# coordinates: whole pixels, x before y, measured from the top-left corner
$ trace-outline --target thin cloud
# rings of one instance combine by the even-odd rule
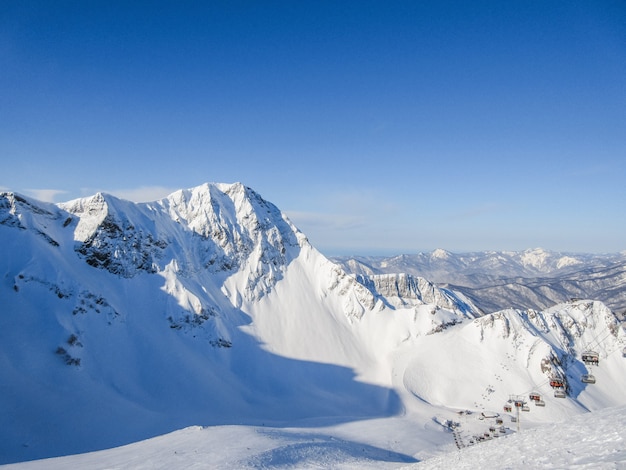
[[[160,186],[143,186],[138,188],[128,189],[123,189],[104,191],[105,192],[113,195],[119,198],[135,202],[152,202],[163,198],[176,191],[176,189]]]
[[[364,226],[366,222],[365,217],[358,215],[334,214],[310,212],[288,211],[286,213],[289,218],[296,226],[300,227],[317,228],[326,230],[330,229],[335,230],[342,230],[358,228]]]
[[[27,195],[32,197],[38,200],[46,202],[57,202],[57,196],[68,193],[64,190],[52,189],[25,189],[24,191]]]

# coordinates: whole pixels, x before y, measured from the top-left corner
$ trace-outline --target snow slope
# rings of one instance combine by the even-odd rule
[[[489,441],[479,445],[438,456],[420,463],[403,468],[420,470],[450,468],[461,469],[491,468],[510,469],[539,468],[595,469],[622,469],[626,467],[626,407],[606,409],[593,413],[576,416],[566,421],[543,425],[520,433]]]
[[[386,414],[400,408],[387,389],[355,381],[353,371],[343,366],[281,357],[264,348],[258,339],[242,330],[254,320],[241,307],[242,302],[254,303],[271,291],[303,248],[314,258],[322,258],[276,208],[242,185],[206,185],[187,191],[180,191],[157,203],[137,205],[102,194],[58,206],[46,205],[10,193],[3,195],[0,240],[6,252],[2,265],[2,353],[0,361],[3,380],[2,416],[5,423],[16,423],[0,440],[0,456],[7,461],[79,452],[123,444],[194,424],[214,424],[289,420],[323,416],[371,417]],[[371,293],[342,274],[330,275],[335,266],[321,260],[327,285],[327,295],[332,299],[340,287],[351,292],[333,301],[351,315],[362,314],[357,295],[373,303]],[[301,398],[297,403],[283,398],[294,394]]]
[[[399,432],[396,426],[381,426],[380,422],[360,423],[359,432],[341,426],[315,429],[275,428],[240,426],[194,427],[183,429],[166,435],[114,449],[79,455],[8,465],[2,468],[21,470],[63,470],[69,468],[110,469],[169,469],[173,468],[248,469],[330,468],[337,469],[361,469],[366,468],[419,470],[448,468],[463,469],[491,468],[506,469],[551,468],[586,469],[621,469],[626,467],[626,406],[579,415],[562,422],[545,424],[517,433],[491,438],[482,443],[460,449],[444,447],[439,454],[420,460],[392,448],[407,447],[394,439],[408,440],[412,430],[405,426]]]
[[[0,193],[0,242],[5,254],[0,261],[0,374],[2,381],[0,464],[98,450],[173,432],[172,438],[190,453],[196,440],[210,436],[212,448],[205,451],[232,465],[225,436],[246,436],[257,453],[233,449],[249,466],[266,467],[282,461],[296,467],[310,455],[325,453],[332,462],[363,463],[360,447],[373,467],[384,461],[393,466],[427,458],[455,441],[469,442],[486,424],[478,419],[452,432],[449,423],[457,419],[459,410],[470,410],[472,417],[501,408],[510,395],[540,391],[547,405],[524,416],[524,427],[626,404],[626,397],[614,392],[626,388],[624,349],[626,334],[616,316],[600,302],[582,300],[561,304],[544,311],[509,309],[483,317],[463,295],[411,276],[386,276],[370,282],[350,275],[320,254],[277,208],[241,184],[208,184],[177,192],[155,203],[135,204],[102,194],[57,205],[46,204],[11,193]],[[558,373],[569,382],[568,398],[554,398],[549,382]],[[581,353],[591,347],[601,355],[598,367],[581,363]],[[597,384],[581,384],[580,376],[592,367]],[[132,449],[127,461],[119,467],[136,467]],[[273,442],[285,442],[285,449],[275,450]]]

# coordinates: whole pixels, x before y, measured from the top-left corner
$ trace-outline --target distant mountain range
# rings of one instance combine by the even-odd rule
[[[383,259],[365,258],[331,261],[318,252],[280,210],[247,186],[236,184],[208,184],[175,192],[160,201],[137,204],[102,194],[53,205],[11,192],[0,192],[0,390],[0,463],[90,451],[136,441],[193,425],[277,425],[351,422],[363,419],[404,416],[418,424],[424,445],[446,430],[440,424],[422,425],[454,418],[459,409],[500,410],[512,394],[538,390],[547,406],[533,418],[538,422],[556,420],[585,411],[626,404],[626,397],[613,391],[626,388],[622,356],[626,335],[618,317],[603,303],[619,306],[624,277],[622,256],[563,256],[540,251],[454,255],[439,249],[430,254]],[[580,379],[592,367],[582,361],[582,353],[593,348],[601,364],[593,367],[597,383],[590,387]],[[565,400],[553,396],[552,378],[562,379]],[[507,307],[486,315],[498,305]]]
[[[452,253],[439,248],[433,252],[389,257],[335,257],[331,259],[341,265],[347,272],[364,276],[404,273],[425,278],[439,286],[464,294],[485,314],[508,308],[523,308],[543,309],[576,298],[587,298],[601,300],[623,319],[626,315],[626,253],[604,254],[557,253],[538,248],[517,252],[494,252]]]

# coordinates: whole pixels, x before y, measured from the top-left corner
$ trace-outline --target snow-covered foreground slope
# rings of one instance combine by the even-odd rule
[[[326,428],[284,429],[240,426],[192,427],[145,441],[110,450],[6,466],[7,469],[32,470],[64,470],[68,468],[111,469],[170,469],[174,468],[249,469],[323,468],[344,469],[360,469],[365,468],[418,470],[451,468],[459,469],[495,468],[500,469],[557,468],[580,469],[621,469],[626,467],[626,406],[576,416],[561,422],[545,424],[514,434],[504,435],[470,447],[460,449],[443,446],[439,454],[420,460],[404,453],[410,448],[411,437],[423,431],[399,425],[398,420],[392,419]]]
[[[503,469],[552,468],[583,469],[626,469],[626,407],[618,407],[573,417],[565,421],[543,425],[520,433],[497,439],[455,452],[447,453],[405,468],[418,470],[452,468],[459,469],[494,468]]]
[[[399,465],[433,456],[441,446],[465,445],[490,427],[480,414],[496,411],[511,425],[503,406],[511,396],[540,392],[546,406],[524,413],[523,427],[565,419],[583,413],[626,404],[626,361],[622,356],[626,335],[616,316],[600,302],[582,300],[561,304],[544,311],[510,309],[483,317],[462,294],[438,288],[423,278],[395,275],[359,281],[319,254],[277,208],[243,185],[207,185],[177,192],[155,203],[135,204],[102,194],[57,205],[45,204],[10,193],[0,193],[0,302],[0,386],[0,464],[105,449],[180,430],[157,443],[173,438],[187,453],[196,452],[217,458],[215,468],[227,468],[238,459],[253,468],[306,460],[308,454],[325,453],[332,468],[334,462]],[[555,398],[549,381],[559,375],[568,385],[567,398]],[[139,467],[132,447],[119,453],[119,467]],[[580,354],[591,348],[599,354],[599,366],[583,365]],[[224,442],[231,438],[250,441],[248,452]],[[582,384],[581,375],[593,371],[596,384]],[[196,439],[210,439],[205,449],[194,448]],[[450,429],[463,410],[463,426]]]

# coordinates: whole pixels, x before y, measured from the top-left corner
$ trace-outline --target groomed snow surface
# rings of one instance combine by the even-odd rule
[[[420,432],[419,427],[411,428],[405,419],[376,420],[333,427],[309,428],[276,428],[237,426],[191,427],[160,437],[118,448],[86,454],[8,465],[6,469],[33,470],[64,470],[70,468],[93,469],[179,469],[202,468],[229,469],[295,469],[318,468],[351,469],[375,468],[382,469],[518,469],[539,468],[568,469],[626,469],[626,406],[576,416],[563,422],[541,425],[460,449],[447,445],[440,450],[441,454],[420,459],[402,452],[410,447],[411,434]]]

